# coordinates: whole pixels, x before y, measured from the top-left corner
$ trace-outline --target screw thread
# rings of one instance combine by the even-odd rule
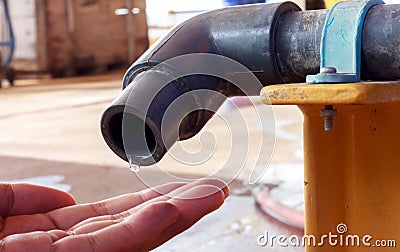
[[[324,120],[324,130],[327,131],[332,131],[333,129],[333,117],[325,117]]]

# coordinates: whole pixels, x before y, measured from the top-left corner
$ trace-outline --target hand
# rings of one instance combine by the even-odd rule
[[[219,208],[229,194],[229,189],[222,181],[214,179],[204,179],[189,184],[175,183],[163,185],[136,193],[123,195],[99,202],[90,204],[76,205],[73,198],[67,193],[45,187],[23,184],[0,184],[0,252],[22,252],[27,251],[31,252],[88,251],[104,252],[119,251],[148,251],[157,247],[190,227],[205,215]]]

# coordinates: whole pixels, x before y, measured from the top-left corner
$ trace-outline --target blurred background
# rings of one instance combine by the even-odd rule
[[[92,73],[100,73],[112,69],[116,69],[127,65],[136,59],[152,44],[160,37],[166,34],[171,27],[202,12],[230,5],[254,3],[261,3],[266,1],[254,0],[173,0],[166,1],[158,0],[85,0],[56,1],[34,0],[15,0],[9,1],[9,10],[15,36],[15,49],[10,65],[19,75],[27,74],[44,75],[49,74],[53,77],[61,77]],[[3,21],[2,40],[8,40]],[[296,2],[304,9],[306,3],[299,0]],[[2,54],[7,53],[3,50]]]

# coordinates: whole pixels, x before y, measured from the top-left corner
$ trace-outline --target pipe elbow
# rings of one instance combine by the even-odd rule
[[[159,161],[176,141],[187,139],[198,133],[205,124],[225,100],[219,94],[223,94],[223,97],[230,97],[243,94],[239,88],[233,86],[226,80],[213,76],[197,74],[196,70],[201,63],[198,59],[172,66],[162,63],[183,55],[200,54],[211,54],[223,56],[238,62],[247,68],[262,83],[282,83],[283,79],[278,68],[275,38],[277,23],[280,17],[287,13],[301,10],[298,6],[290,2],[270,4],[260,4],[225,8],[201,14],[173,28],[170,33],[161,39],[134,63],[127,71],[123,80],[123,91],[104,112],[101,121],[101,128],[104,139],[108,145],[120,158],[144,166],[151,165]],[[164,117],[171,104],[176,103],[182,95],[187,97],[180,106],[175,105],[173,114],[167,122]],[[186,94],[195,90],[211,90],[217,94],[207,94],[201,98]],[[259,86],[246,95],[258,95],[260,91]],[[180,76],[181,72],[195,73],[191,76]],[[229,72],[229,68],[224,71]]]

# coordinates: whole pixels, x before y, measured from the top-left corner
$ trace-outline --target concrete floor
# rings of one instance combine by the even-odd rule
[[[226,105],[219,115],[208,123],[204,131],[212,131],[216,142],[215,151],[210,159],[198,166],[188,166],[179,162],[172,155],[167,155],[158,166],[142,168],[138,174],[130,173],[128,165],[112,153],[103,141],[99,128],[100,117],[103,110],[119,94],[122,72],[102,76],[53,80],[27,80],[17,82],[17,87],[0,89],[0,181],[21,181],[37,183],[55,187],[71,192],[79,202],[88,202],[142,189],[148,184],[159,184],[165,182],[164,174],[168,173],[180,178],[197,178],[215,172],[225,162],[229,130],[237,130],[225,123],[239,114],[246,120],[249,145],[247,159],[243,161],[243,171],[238,175],[232,174],[230,170],[223,170],[219,174],[223,179],[232,180],[232,195],[221,209],[205,218],[191,229],[161,247],[156,251],[265,251],[304,251],[300,248],[260,247],[257,243],[257,237],[267,231],[271,234],[282,235],[301,235],[302,231],[297,230],[262,214],[257,208],[251,195],[251,188],[247,183],[254,167],[260,166],[260,172],[271,162],[267,171],[261,178],[259,184],[289,185],[281,188],[296,188],[276,193],[284,200],[296,193],[296,198],[301,200],[302,176],[302,141],[301,126],[302,118],[296,107],[274,107],[274,113],[266,113],[265,118],[276,123],[263,129],[256,123],[258,118],[256,112],[250,106],[232,110]],[[207,142],[197,136],[181,144],[186,151],[195,152],[203,145],[207,146]],[[264,136],[270,147],[262,154],[258,153],[262,145],[260,136]],[[265,106],[256,101],[256,107]],[[260,160],[260,155],[267,157]],[[238,144],[234,140],[230,144]]]

